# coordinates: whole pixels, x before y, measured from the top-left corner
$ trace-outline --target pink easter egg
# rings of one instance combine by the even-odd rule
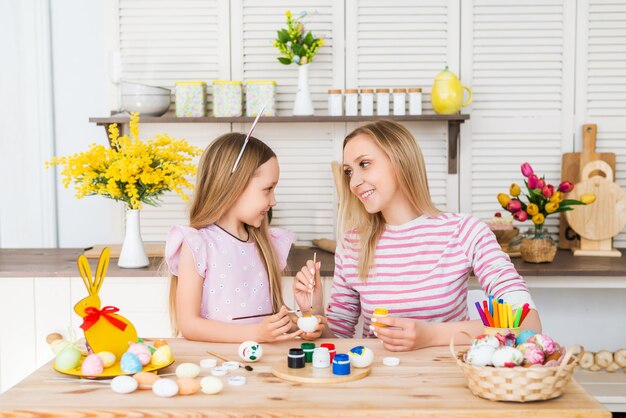
[[[537,364],[542,365],[545,359],[545,355],[543,351],[535,344],[527,342],[517,346],[517,349],[521,351],[524,357],[523,365],[528,366]]]
[[[553,340],[549,337],[545,335],[541,334],[536,334],[529,338],[528,341],[533,343],[539,347],[544,353],[544,354],[548,356],[555,352],[556,346]]]
[[[82,364],[81,369],[81,373],[86,376],[96,376],[103,372],[104,366],[101,358],[95,354],[91,354],[86,357]]]
[[[146,345],[139,343],[134,343],[130,345],[127,351],[133,354],[135,354],[143,366],[149,363],[151,359],[151,353],[149,349]]]

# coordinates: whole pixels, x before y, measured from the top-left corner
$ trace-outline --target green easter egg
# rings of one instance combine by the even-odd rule
[[[81,356],[80,351],[76,347],[72,346],[68,346],[62,349],[56,357],[55,361],[55,365],[57,369],[62,370],[68,370],[76,368],[78,366]]]

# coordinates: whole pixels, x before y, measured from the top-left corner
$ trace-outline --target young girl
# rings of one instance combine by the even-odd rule
[[[524,281],[516,271],[507,255],[502,252],[492,232],[477,218],[461,214],[439,212],[431,201],[422,153],[413,136],[404,126],[391,121],[378,121],[358,128],[347,136],[343,145],[343,178],[340,187],[339,231],[346,231],[338,240],[335,261],[334,282],[326,315],[330,331],[338,337],[353,337],[360,314],[364,317],[364,337],[377,336],[389,351],[411,350],[429,346],[449,344],[451,336],[462,330],[474,336],[482,333],[482,321],[468,321],[467,296],[469,276],[472,271],[485,292],[502,299],[516,307],[528,302],[532,309],[522,326],[540,332],[540,320]],[[314,293],[315,311],[323,315],[321,280],[311,274],[312,262],[298,272],[294,287],[298,302],[305,300],[303,295]],[[371,318],[375,307],[388,308],[390,318]],[[373,326],[371,322],[386,325],[391,327]]]
[[[289,231],[268,228],[268,211],[276,204],[274,190],[279,178],[279,168],[275,153],[264,143],[253,137],[246,143],[244,134],[230,133],[217,138],[204,152],[200,161],[194,195],[190,210],[190,226],[175,226],[169,232],[166,243],[165,258],[171,274],[170,301],[170,313],[175,334],[181,333],[186,339],[219,342],[241,342],[248,339],[260,342],[268,342],[292,338],[302,333],[294,326],[292,317],[283,303],[280,284],[281,272],[286,265],[287,256],[294,238]]]

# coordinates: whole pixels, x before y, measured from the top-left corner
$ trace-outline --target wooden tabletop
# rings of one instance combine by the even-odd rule
[[[437,347],[410,352],[392,354],[402,359],[399,367],[382,366],[382,358],[391,354],[383,349],[377,340],[325,340],[336,343],[337,352],[347,352],[351,347],[362,344],[374,349],[375,357],[370,376],[358,381],[328,385],[300,384],[286,382],[271,375],[271,363],[286,361],[287,348],[299,346],[300,341],[295,341],[263,345],[264,355],[251,373],[241,369],[230,373],[246,375],[247,383],[239,388],[225,384],[224,390],[218,395],[198,394],[171,398],[158,398],[150,391],[141,391],[126,395],[115,394],[105,385],[49,381],[62,375],[51,369],[51,363],[44,366],[17,385],[0,396],[0,416],[39,416],[62,415],[83,416],[191,416],[243,416],[247,415],[286,416],[357,416],[472,417],[563,417],[610,418],[611,414],[574,381],[570,383],[562,397],[548,401],[524,403],[496,402],[481,399],[472,395],[467,387],[461,371],[452,358],[448,347]],[[201,343],[178,339],[169,341],[177,361],[162,373],[173,372],[178,364],[185,362],[199,363],[202,358],[207,358],[206,350],[211,350],[232,359],[236,358],[237,344],[223,344]]]
[[[84,249],[0,249],[0,277],[73,277],[78,275],[76,261],[79,255],[83,253]],[[525,262],[519,258],[512,259],[517,271],[523,276],[587,276],[626,277],[626,257],[615,258],[611,257],[575,257],[570,250],[559,250],[555,259],[552,263],[533,264]],[[321,263],[321,273],[323,277],[332,277],[334,270],[334,254],[314,247],[296,247],[292,248],[288,258],[288,264],[284,274],[288,276],[294,276],[307,260],[313,258],[313,252],[317,252],[317,256]],[[109,277],[153,277],[163,274],[158,270],[162,263],[162,257],[150,258],[150,266],[139,269],[122,269],[117,266],[117,259],[112,258],[107,275]]]

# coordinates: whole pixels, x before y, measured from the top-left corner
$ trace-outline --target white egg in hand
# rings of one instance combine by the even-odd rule
[[[304,315],[298,318],[297,325],[299,329],[307,333],[313,332],[317,329],[319,322],[317,317],[310,315]]]

